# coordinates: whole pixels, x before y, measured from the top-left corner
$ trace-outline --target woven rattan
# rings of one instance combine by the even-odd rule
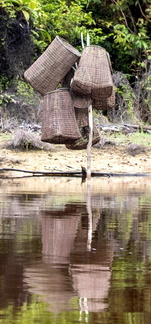
[[[73,104],[70,93],[68,89],[59,89],[45,95],[44,98],[43,109],[42,132],[41,141],[57,144],[73,143],[76,140],[81,137],[77,124]]]
[[[95,109],[104,111],[110,109],[112,109],[115,105],[115,93],[114,88],[111,95],[109,98],[103,98],[100,100],[94,99],[92,102],[92,108]]]
[[[74,64],[78,60],[80,56],[80,52],[67,42],[63,39],[58,36],[57,35],[52,42],[40,57],[25,71],[24,76],[25,80],[31,84],[33,88],[39,92],[44,95],[49,92],[55,90],[58,85]]]
[[[69,145],[67,143],[66,147],[69,149],[77,149],[77,150],[81,149],[85,149],[87,146],[89,138],[89,134],[88,117],[88,110],[87,108],[83,109],[75,108],[75,112],[77,123],[79,127],[81,135],[81,138],[77,140],[73,143]],[[93,120],[93,134],[92,145],[93,145],[100,141],[100,136],[97,128]]]
[[[91,96],[91,98],[96,98],[98,99],[103,98],[107,98],[111,96],[113,85],[111,74],[110,64],[108,55],[106,50],[99,46],[94,45],[90,46],[87,46],[83,51],[80,59],[78,68],[75,72],[73,79],[72,86],[71,84],[72,91],[79,94]]]
[[[88,108],[88,107],[92,102],[90,97],[86,96],[79,95],[74,93],[71,91],[72,98],[74,107],[77,108],[82,108],[80,109],[87,108]]]

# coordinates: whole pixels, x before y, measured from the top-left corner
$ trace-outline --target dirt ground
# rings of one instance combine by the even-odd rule
[[[0,169],[7,168],[14,168],[26,170],[37,171],[81,171],[81,166],[87,167],[87,150],[69,150],[63,145],[54,146],[53,151],[40,151],[32,150],[26,151],[12,150],[5,148],[1,144],[0,151]],[[130,155],[126,150],[126,147],[123,145],[106,145],[101,148],[92,148],[91,157],[91,168],[93,172],[126,173],[151,173],[151,150],[148,149],[147,152],[141,153],[134,156]]]

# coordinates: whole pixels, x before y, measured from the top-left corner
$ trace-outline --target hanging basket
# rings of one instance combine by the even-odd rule
[[[24,76],[25,80],[31,84],[33,88],[39,92],[44,95],[49,92],[55,90],[58,85],[74,64],[78,60],[81,55],[80,52],[62,38],[56,36],[55,38],[42,55],[25,71]]]
[[[45,95],[44,98],[43,109],[42,132],[41,141],[57,144],[73,143],[76,140],[80,138],[80,134],[76,120],[75,113],[70,93],[68,89],[59,89]]]
[[[88,108],[88,107],[92,102],[91,98],[87,96],[84,96],[76,94],[71,91],[72,98],[74,107],[77,108],[83,109],[84,108]]]
[[[115,90],[113,89],[111,96],[108,98],[103,98],[100,100],[94,99],[92,102],[92,108],[95,109],[104,111],[110,109],[112,109],[115,105]]]
[[[75,149],[79,150],[82,149],[86,149],[88,142],[89,138],[89,134],[88,117],[88,108],[83,109],[75,108],[75,113],[78,126],[80,130],[81,136],[82,137],[70,145],[67,144],[66,147],[69,149]],[[93,123],[93,134],[92,145],[93,145],[100,141],[100,136],[96,126],[94,122]]]
[[[113,83],[112,81],[110,64],[109,55],[105,50],[105,49],[99,46],[93,45],[91,46],[87,46],[83,51],[80,59],[78,68],[75,72],[73,80],[71,87],[73,92],[84,95],[99,99],[103,98],[107,98],[111,96],[113,87]]]

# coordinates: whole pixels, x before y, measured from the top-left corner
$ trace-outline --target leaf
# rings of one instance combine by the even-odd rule
[[[30,16],[28,12],[24,10],[22,10],[22,12],[27,22],[28,21],[29,21]]]

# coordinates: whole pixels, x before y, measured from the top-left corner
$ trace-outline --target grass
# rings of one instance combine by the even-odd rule
[[[5,143],[3,142],[10,141],[11,140],[12,134],[10,133],[6,133],[0,132],[0,144]]]
[[[120,133],[115,133],[105,136],[111,140],[116,142],[116,144],[125,144],[134,143],[145,146],[149,148],[151,148],[151,134],[146,133],[142,132],[137,132],[129,134],[125,134],[118,132]]]
[[[106,133],[105,137],[110,140],[115,142],[116,144],[123,145],[123,144],[127,145],[130,143],[134,143],[145,146],[149,148],[151,148],[151,134],[146,133],[142,132],[137,132],[129,134],[126,134],[126,135],[120,132],[116,133],[109,134],[111,133]],[[9,142],[12,138],[12,134],[10,133],[4,133],[0,132],[0,144],[4,144],[3,143],[8,141]]]

